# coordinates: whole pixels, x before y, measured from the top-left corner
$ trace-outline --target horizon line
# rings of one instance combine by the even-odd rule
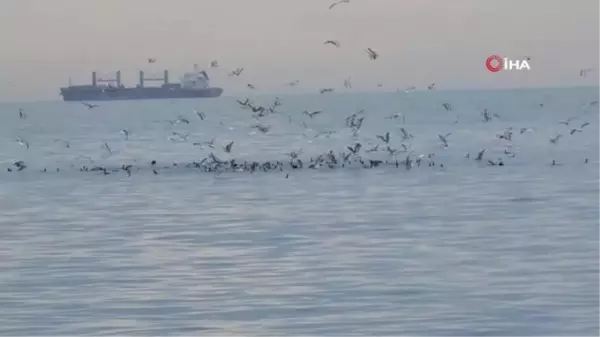
[[[325,95],[330,96],[334,95],[363,94],[409,94],[431,92],[461,92],[504,91],[532,91],[541,90],[564,89],[572,89],[597,88],[600,96],[600,83],[595,85],[573,85],[561,86],[557,85],[528,87],[529,86],[519,87],[480,88],[444,88],[431,90],[423,89],[417,89],[408,93],[403,90],[398,91],[398,89],[393,91],[386,90],[360,91],[343,91],[324,94],[317,92],[289,92],[285,93],[279,92],[266,93],[244,94],[241,92],[234,94],[225,94],[215,98],[238,98],[242,96],[246,97],[275,96],[320,96]],[[24,103],[28,104],[35,103],[55,103],[59,102],[72,103],[81,103],[78,101],[73,101],[67,102],[60,99],[54,100],[35,100],[13,101],[6,101],[0,100],[0,104],[4,105],[8,105]],[[117,100],[95,101],[96,102],[137,101],[157,101],[174,100],[172,99],[147,99],[137,100]],[[207,99],[205,98],[194,98],[197,99]],[[193,98],[185,100],[195,100]]]

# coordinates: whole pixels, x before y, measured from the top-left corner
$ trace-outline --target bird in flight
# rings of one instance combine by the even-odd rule
[[[148,63],[155,63],[156,61],[156,59],[152,58],[148,58]]]
[[[80,103],[88,107],[88,109],[91,109],[99,107],[98,105],[94,104],[87,103],[85,102]]]
[[[325,44],[329,44],[334,45],[334,46],[339,48],[340,46],[340,45],[339,41],[335,40],[328,40],[323,43]]]
[[[369,58],[372,60],[374,60],[378,58],[379,57],[378,53],[373,50],[374,49],[368,48],[365,51],[369,54]]]
[[[346,4],[350,3],[350,0],[342,0],[335,2],[330,5],[329,8],[330,10],[334,8],[336,6],[340,4],[346,3]]]
[[[580,76],[582,77],[586,77],[589,72],[593,71],[593,69],[591,68],[587,68],[585,69],[581,69],[580,72]]]
[[[236,69],[231,72],[230,72],[229,76],[240,76],[244,69],[245,68],[238,68]]]

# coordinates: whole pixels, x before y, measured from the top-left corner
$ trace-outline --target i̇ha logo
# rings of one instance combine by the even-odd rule
[[[532,70],[528,62],[529,58],[525,60],[511,60],[507,58],[503,58],[497,55],[492,55],[486,59],[485,63],[487,68],[491,72],[497,72],[501,70]]]

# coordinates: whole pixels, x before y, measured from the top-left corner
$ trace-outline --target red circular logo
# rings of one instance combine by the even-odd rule
[[[486,61],[486,66],[488,70],[492,72],[496,72],[500,71],[503,67],[503,61],[501,57],[496,55],[491,55],[493,56],[488,57]]]

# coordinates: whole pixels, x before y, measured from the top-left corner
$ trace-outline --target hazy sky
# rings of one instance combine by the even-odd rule
[[[246,83],[253,83],[260,92],[293,92],[282,84],[297,79],[302,83],[293,90],[314,92],[321,87],[343,88],[343,80],[351,75],[355,90],[374,90],[379,82],[389,90],[411,86],[422,87],[435,81],[440,89],[575,85],[599,84],[597,70],[586,78],[579,77],[579,68],[599,68],[599,0],[354,0],[328,11],[328,0],[0,0],[0,100],[9,101],[59,99],[59,87],[67,84],[70,76],[75,84],[88,84],[91,80],[91,71],[109,74],[120,68],[125,85],[136,85],[138,70],[145,70],[149,73],[167,68],[171,69],[171,79],[175,80],[195,63],[207,68],[211,60],[218,59],[222,68],[211,70],[212,84],[222,86],[230,94],[244,93]],[[485,59],[493,54],[519,59],[530,56],[532,71],[489,73],[484,66]],[[238,66],[246,69],[240,78],[227,77],[226,73]],[[372,62],[364,51],[367,46],[381,53],[378,60]],[[322,45],[325,39],[340,40],[341,48]],[[156,64],[147,64],[149,56],[158,59]]]

